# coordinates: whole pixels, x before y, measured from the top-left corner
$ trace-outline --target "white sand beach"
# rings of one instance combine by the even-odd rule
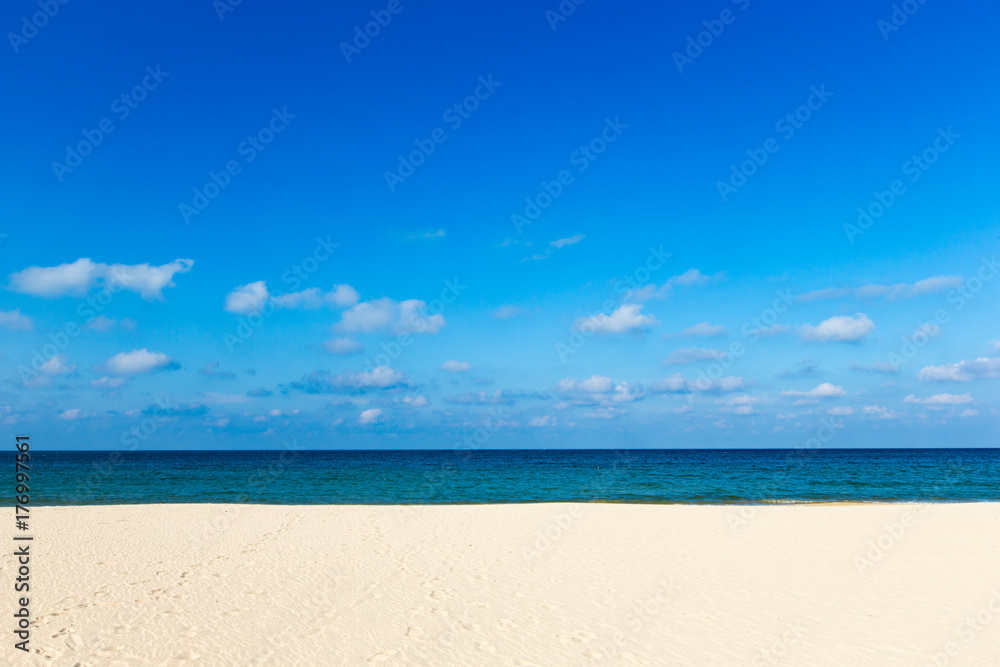
[[[30,606],[34,622],[29,655],[13,649],[14,637],[9,631],[0,662],[15,665],[614,665],[1000,665],[1000,503],[929,505],[690,506],[585,504],[478,506],[287,506],[169,505],[34,508]],[[6,549],[2,561],[8,611],[13,607],[14,549]]]

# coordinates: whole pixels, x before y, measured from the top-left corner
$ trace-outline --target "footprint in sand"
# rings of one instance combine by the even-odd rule
[[[451,596],[451,591],[454,589],[450,589],[438,590],[432,591],[429,595],[430,598],[436,600],[442,600],[446,599]]]
[[[589,632],[579,631],[570,635],[558,635],[560,640],[567,643],[574,642],[586,643],[592,639],[596,638],[596,634]]]
[[[496,654],[496,647],[489,642],[484,641],[476,642],[476,649],[480,651],[492,654]]]
[[[383,662],[390,659],[392,656],[396,655],[397,651],[393,650],[389,650],[375,654],[366,659],[370,662]]]
[[[57,632],[50,637],[55,638],[67,635],[76,633],[76,629],[73,625],[68,627],[62,628]]]
[[[423,630],[419,627],[409,627],[406,633],[406,636],[411,637],[419,637],[423,635]]]
[[[497,621],[499,625],[503,628],[507,630],[511,630],[515,629],[520,626],[511,620],[512,619],[505,618]]]
[[[84,645],[84,641],[81,636],[74,634],[70,634],[65,641],[66,646],[71,650],[75,652],[80,650]]]

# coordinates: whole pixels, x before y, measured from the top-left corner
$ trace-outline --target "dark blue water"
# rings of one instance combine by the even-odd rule
[[[520,502],[582,501],[682,503],[756,503],[846,501],[1000,501],[1000,449],[950,449],[820,450],[652,450],[440,451],[247,451],[111,453],[107,452],[33,452],[30,484],[32,505],[237,502],[283,504],[509,503]],[[5,494],[4,504],[12,504],[11,496]]]

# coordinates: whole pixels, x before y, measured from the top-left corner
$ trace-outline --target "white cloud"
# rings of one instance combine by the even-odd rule
[[[173,278],[176,274],[190,272],[194,262],[189,259],[178,259],[160,266],[145,264],[132,265],[95,263],[88,258],[81,258],[74,262],[53,267],[31,267],[10,275],[10,286],[14,291],[49,298],[69,295],[82,296],[99,284],[112,291],[123,289],[139,293],[145,300],[163,300],[163,288],[175,286]]]
[[[325,350],[333,354],[344,355],[354,354],[363,351],[364,347],[360,342],[348,337],[341,337],[325,341],[323,344]]]
[[[653,284],[649,284],[638,288],[629,290],[626,293],[625,298],[630,301],[643,302],[654,299],[663,299],[667,297],[671,290],[668,284],[659,285]]]
[[[58,419],[63,420],[76,420],[82,418],[86,416],[85,414],[81,413],[80,409],[73,408],[75,409],[69,409],[62,412],[57,416]]]
[[[407,396],[402,398],[402,403],[408,407],[416,408],[429,406],[429,401],[423,394],[415,397]]]
[[[446,237],[446,233],[444,229],[439,229],[435,230],[432,230],[420,233],[411,234],[408,236],[409,240],[442,238]]]
[[[126,381],[125,378],[117,377],[114,378],[105,376],[90,382],[90,386],[94,388],[105,389],[117,389],[124,385]]]
[[[799,328],[803,339],[807,341],[822,342],[858,342],[875,329],[875,325],[865,313],[858,313],[853,316],[835,316],[823,321],[818,326],[804,325]]]
[[[679,393],[684,392],[687,388],[687,382],[683,376],[678,372],[666,378],[655,382],[650,385],[650,390],[656,393]]]
[[[979,412],[973,409],[965,409],[957,416],[964,418],[966,418],[978,416]]]
[[[109,318],[103,315],[100,315],[85,324],[85,328],[97,331],[107,332],[117,327],[130,331],[136,328],[136,322],[130,318],[124,318],[120,320]]]
[[[728,413],[738,415],[750,415],[755,414],[755,410],[754,406],[758,403],[758,399],[745,394],[741,394],[722,399],[717,399],[716,404],[720,405],[720,412]]]
[[[69,364],[67,358],[63,355],[56,355],[41,365],[38,369],[41,373],[49,376],[70,375],[76,371],[77,366]]]
[[[520,307],[513,305],[503,305],[493,311],[493,317],[505,320],[517,316],[522,312]]]
[[[679,275],[674,276],[669,279],[667,284],[671,285],[692,286],[699,286],[706,285],[721,280],[724,276],[724,272],[720,272],[713,275],[709,275],[703,274],[700,270],[692,268]]]
[[[559,390],[564,393],[578,392],[602,394],[610,392],[613,386],[611,378],[604,376],[594,375],[589,378],[578,381],[568,378],[563,380],[558,383]]]
[[[917,379],[924,381],[942,381],[967,382],[982,379],[995,379],[1000,378],[1000,358],[993,358],[981,357],[974,360],[966,361],[961,361],[957,363],[925,367],[918,372]]]
[[[623,304],[610,315],[599,313],[593,316],[577,318],[575,327],[582,332],[592,331],[599,334],[616,334],[645,329],[657,324],[656,317],[641,314],[642,305],[636,304]]]
[[[371,332],[386,328],[396,317],[397,304],[391,299],[382,297],[382,299],[359,303],[343,313],[341,321],[337,326],[341,331]]]
[[[854,408],[847,406],[839,406],[831,408],[827,411],[827,415],[838,416],[846,416],[850,415],[854,413]]]
[[[173,358],[163,353],[149,351],[145,348],[121,353],[110,358],[106,364],[108,371],[116,375],[133,375],[166,369],[174,365]]]
[[[642,400],[646,395],[645,389],[640,385],[636,385],[625,382],[622,382],[615,385],[614,390],[610,397],[613,402],[632,402]]]
[[[420,333],[435,334],[445,325],[445,318],[440,314],[426,315],[426,302],[415,299],[409,299],[399,303],[399,319],[395,325],[393,333],[400,334],[407,334]]]
[[[962,276],[952,275],[940,275],[917,281],[911,284],[907,283],[899,283],[891,285],[869,284],[855,289],[845,288],[826,288],[806,293],[796,299],[801,302],[840,298],[851,296],[862,298],[869,298],[883,296],[890,299],[903,298],[911,298],[927,294],[941,292],[961,286],[963,282]]]
[[[335,376],[326,371],[320,370],[305,374],[300,380],[289,383],[286,387],[310,394],[349,393],[353,390],[360,391],[382,389],[386,390],[393,389],[407,385],[408,380],[405,374],[386,366],[378,366],[368,371],[360,372],[347,371]]]
[[[289,309],[299,309],[316,310],[324,305],[324,296],[318,288],[312,287],[296,292],[271,297],[271,301],[276,308]]]
[[[11,330],[30,331],[34,330],[34,324],[31,318],[22,314],[16,309],[12,311],[4,311],[0,310],[0,328]]]
[[[613,419],[628,413],[626,410],[613,407],[605,407],[585,414],[582,416],[589,418],[594,418]]]
[[[358,419],[359,424],[366,425],[376,424],[381,421],[382,413],[382,409],[378,408],[374,408],[372,409],[368,409],[361,412]]]
[[[905,397],[903,402],[929,405],[957,405],[970,403],[974,402],[970,393],[961,394],[939,393],[926,398],[919,398],[912,394]]]
[[[388,331],[398,335],[418,333],[435,334],[445,325],[445,318],[440,314],[426,315],[426,302],[412,298],[401,302],[385,297],[380,299],[358,303],[342,313],[341,321],[335,325],[338,330],[350,332],[371,332]]]
[[[818,399],[832,398],[845,396],[846,392],[843,387],[825,382],[808,391],[800,391],[792,390],[780,392],[782,396],[802,398],[801,402],[797,400],[796,404],[805,404],[808,402],[818,402]]]
[[[521,261],[533,261],[544,260],[552,256],[553,252],[567,246],[577,244],[585,238],[585,234],[577,234],[573,236],[554,240],[550,242],[544,253],[526,257]]]
[[[679,336],[688,337],[717,337],[726,335],[728,333],[725,327],[719,324],[713,324],[708,321],[704,321],[685,329],[679,333],[666,335],[665,338],[674,338]]]
[[[654,393],[679,393],[696,392],[711,393],[736,391],[745,387],[745,382],[742,377],[734,376],[727,376],[714,380],[704,377],[691,382],[687,381],[680,373],[676,373],[652,384],[648,388]]]
[[[898,419],[900,415],[894,411],[882,406],[876,404],[863,406],[863,414],[877,417],[881,419]]]
[[[700,361],[721,359],[727,356],[727,353],[716,349],[696,348],[681,348],[671,353],[663,362],[668,365],[681,365]]]
[[[339,308],[343,308],[351,306],[359,302],[360,296],[356,289],[347,284],[338,284],[324,296],[325,301]]]
[[[554,426],[558,423],[556,417],[552,415],[545,415],[531,418],[529,424],[536,427]]]
[[[406,381],[406,374],[387,366],[379,366],[367,372],[348,373],[338,376],[343,386],[350,386],[364,388],[378,388],[383,389],[403,385]]]
[[[566,246],[578,243],[585,238],[585,234],[581,233],[565,238],[555,240],[550,242],[550,246],[560,249]]]
[[[988,344],[996,351],[1000,351],[1000,340],[993,340]]]
[[[334,285],[329,292],[323,293],[319,288],[313,287],[286,294],[272,295],[266,285],[266,281],[257,281],[236,288],[226,296],[225,311],[233,313],[247,315],[260,311],[268,301],[276,308],[287,309],[305,309],[316,310],[325,305],[338,308],[342,308],[357,304],[359,297],[358,293],[352,286],[345,284]]]
[[[468,361],[447,360],[441,364],[441,369],[450,372],[461,372],[468,371],[471,367]]]
[[[671,277],[664,283],[660,285],[650,284],[627,292],[627,299],[634,301],[644,301],[652,299],[662,299],[667,297],[675,286],[688,287],[706,285],[720,280],[725,276],[724,272],[719,272],[713,275],[704,274],[700,270],[692,268],[683,273]]]
[[[236,288],[226,296],[224,309],[228,312],[247,315],[260,311],[269,296],[265,281],[257,281]]]

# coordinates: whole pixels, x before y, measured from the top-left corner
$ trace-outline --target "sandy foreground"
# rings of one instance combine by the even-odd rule
[[[936,505],[682,506],[670,505],[556,504],[489,506],[311,506],[151,505],[35,508],[32,512],[31,578],[32,654],[14,650],[15,635],[5,631],[0,664],[29,665],[630,665],[1000,665],[1000,503]],[[6,548],[2,568],[6,625],[13,630],[15,559]]]

